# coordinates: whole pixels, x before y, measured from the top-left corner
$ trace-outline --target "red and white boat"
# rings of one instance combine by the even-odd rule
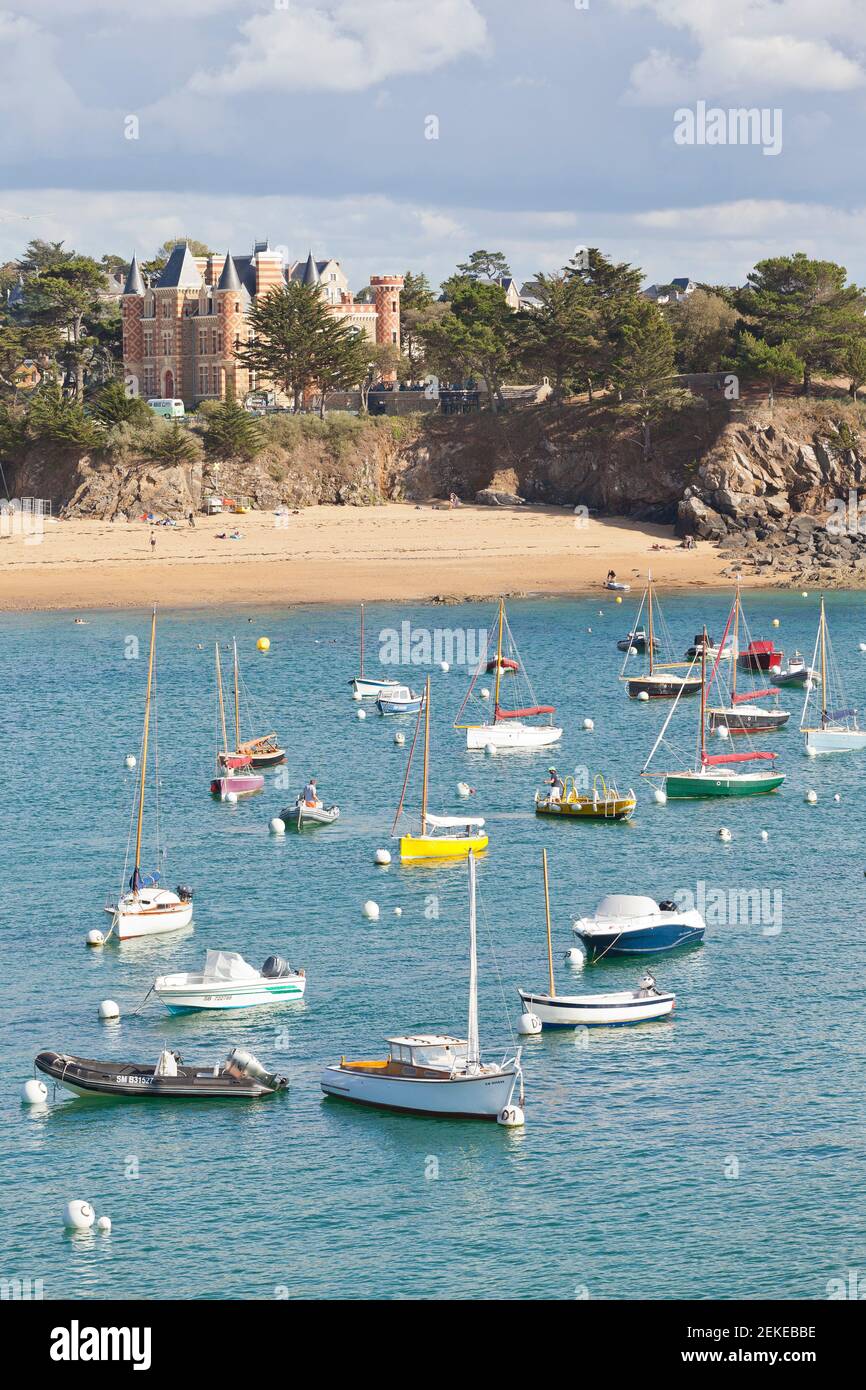
[[[215,646],[215,669],[220,728],[222,736],[222,749],[217,752],[217,775],[210,783],[211,794],[223,801],[249,796],[264,788],[264,776],[254,769],[249,752],[241,746],[240,731],[239,690],[236,643],[234,647],[234,699],[236,746],[235,750],[229,750],[228,744],[223,687],[218,642]]]
[[[504,601],[500,600],[498,618],[496,655],[488,662],[480,661],[453,727],[466,730],[467,748],[471,750],[502,749],[516,749],[533,750],[549,746],[561,740],[563,729],[553,724],[554,706],[538,704],[529,681],[525,680],[528,693],[527,703],[515,708],[504,708],[500,701],[502,675],[507,671],[517,676],[522,670],[505,614]],[[488,717],[479,723],[460,723],[482,669],[495,671],[492,719]],[[512,657],[503,653],[503,641],[505,636],[516,653]],[[545,716],[548,722],[533,724],[525,721]],[[521,672],[525,678],[525,668]]]

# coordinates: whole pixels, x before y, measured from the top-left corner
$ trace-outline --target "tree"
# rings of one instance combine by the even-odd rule
[[[63,241],[51,242],[36,238],[30,241],[23,255],[17,263],[19,272],[26,276],[41,273],[48,270],[55,270],[74,257],[74,252],[65,251]]]
[[[393,344],[368,344],[366,353],[367,361],[365,373],[361,381],[361,410],[368,411],[369,395],[373,387],[393,374],[397,375],[398,379],[406,379],[409,367],[399,348]]]
[[[619,388],[625,408],[634,414],[640,426],[644,459],[651,455],[651,425],[685,404],[688,395],[677,387],[673,337],[670,326],[656,305],[644,299],[639,299],[630,320],[623,330],[623,343],[613,370],[614,384]]]
[[[55,329],[13,322],[0,322],[0,390],[16,395],[18,390],[15,373],[25,360],[35,361],[39,367],[43,377],[52,375],[51,369],[55,356],[61,345],[59,335]]]
[[[804,364],[791,343],[785,342],[773,345],[745,330],[738,339],[736,355],[731,365],[744,378],[758,378],[767,380],[770,388],[769,397],[772,409],[777,386],[783,382],[794,382],[802,376]]]
[[[866,383],[866,339],[862,335],[853,339],[849,344],[846,350],[844,360],[844,366],[849,377],[849,392],[853,400],[856,401],[859,389]]]
[[[321,419],[325,416],[327,391],[348,390],[364,380],[367,372],[371,353],[371,344],[364,335],[334,316],[327,314],[315,348],[314,379],[319,392],[319,412]]]
[[[484,378],[494,410],[505,408],[502,386],[505,374],[518,362],[519,319],[508,307],[503,290],[497,285],[483,284],[468,277],[455,277],[452,284],[450,305],[443,315],[426,323],[420,332],[431,360],[443,375],[461,375],[466,371]]]
[[[813,260],[800,251],[793,255],[766,259],[758,263],[748,277],[747,286],[738,298],[738,307],[755,325],[757,335],[771,345],[788,343],[803,362],[802,386],[805,394],[810,394],[814,370],[839,370],[848,340],[862,330],[866,303],[863,291],[855,285],[848,285],[846,268],[830,261]]]
[[[498,251],[491,252],[482,249],[472,252],[468,261],[457,266],[457,276],[474,280],[481,279],[497,280],[503,277],[510,277],[511,273],[505,254]]]
[[[422,330],[424,325],[436,317],[440,317],[445,307],[436,302],[427,277],[407,270],[404,276],[404,286],[401,298],[401,339],[407,365],[406,379],[415,383],[426,375],[425,344]]]
[[[152,422],[153,416],[143,399],[128,395],[124,383],[115,380],[102,387],[89,403],[90,414],[104,424],[109,426],[127,423],[134,424],[143,424]]]
[[[26,421],[27,434],[30,439],[41,442],[46,441],[75,449],[94,450],[101,448],[105,442],[105,433],[100,424],[87,416],[80,402],[63,395],[54,383],[39,388],[31,398]]]
[[[604,256],[598,248],[590,248],[571,259],[564,272],[567,276],[580,279],[589,291],[589,304],[596,317],[596,348],[587,366],[585,384],[591,401],[594,385],[604,386],[613,380],[617,363],[625,349],[628,330],[641,320],[641,307],[645,302],[640,293],[643,272],[627,263],[614,263]]]
[[[178,466],[196,461],[199,456],[199,449],[195,441],[180,424],[177,419],[170,423],[158,422],[152,439],[144,447],[143,452],[147,458],[162,464]]]
[[[678,303],[667,306],[663,310],[670,323],[674,337],[677,362],[682,372],[712,372],[720,369],[723,359],[732,352],[734,345],[734,330],[741,317],[722,297],[701,289],[697,289]]]
[[[582,279],[560,272],[554,275],[538,274],[528,289],[530,308],[521,311],[518,328],[522,332],[521,361],[552,379],[552,395],[554,400],[560,400],[564,394],[567,381],[585,377],[597,345],[595,335],[596,315],[590,303],[590,291]]]
[[[207,453],[224,459],[233,458],[253,459],[261,449],[263,441],[262,431],[257,421],[237,401],[232,391],[208,415],[204,440]]]
[[[318,288],[291,280],[286,286],[278,287],[254,302],[249,315],[250,341],[237,349],[237,357],[245,366],[267,380],[276,383],[292,400],[294,413],[301,409],[304,393],[316,386],[321,388],[321,410],[324,414],[324,393],[330,389],[344,389],[359,382],[365,374],[369,344],[340,318],[331,313]]]
[[[102,305],[99,296],[105,285],[104,272],[95,260],[87,256],[68,255],[60,262],[25,280],[22,302],[22,313],[30,323],[53,329],[66,340],[60,354],[73,385],[73,394],[80,399],[83,394],[86,369],[92,359],[94,344],[88,341],[87,320],[94,322],[101,317]]]

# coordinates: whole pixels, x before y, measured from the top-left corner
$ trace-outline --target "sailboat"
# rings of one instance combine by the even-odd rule
[[[156,634],[156,611],[154,607],[152,618],[143,733],[138,787],[134,863],[127,891],[119,894],[117,901],[106,906],[104,910],[111,916],[111,926],[108,936],[114,935],[121,940],[181,929],[189,925],[193,915],[192,890],[182,887],[175,892],[159,886],[160,872],[143,873],[141,864],[151,708],[154,683],[154,669]]]
[[[230,796],[240,797],[252,795],[263,788],[265,779],[253,769],[249,753],[241,749],[238,670],[235,644],[234,680],[235,751],[229,750],[219,649],[219,644],[215,642],[215,670],[219,718],[222,737],[222,748],[217,754],[217,775],[210,784],[210,792],[224,801]]]
[[[555,988],[552,947],[547,852],[542,850],[549,987],[548,994],[532,993],[517,989],[525,1010],[535,1015],[544,1027],[566,1027],[633,1024],[663,1017],[671,1013],[675,1003],[675,995],[658,991],[653,977],[648,973],[644,975],[637,990],[569,996],[557,996]]]
[[[523,1124],[523,1078],[520,1049],[500,1062],[484,1062],[481,1057],[478,1020],[477,974],[476,874],[475,855],[469,854],[469,932],[470,958],[468,1024],[466,1039],[444,1034],[413,1033],[386,1038],[390,1050],[386,1059],[353,1061],[344,1058],[324,1069],[320,1084],[325,1095],[396,1111],[443,1117],[497,1120],[506,1125]],[[514,1107],[515,1092],[521,1109]]]
[[[363,698],[375,698],[396,684],[395,679],[382,677],[376,678],[366,676],[364,671],[365,649],[365,606],[362,602],[360,606],[360,669],[358,675],[350,679],[349,683],[353,688],[353,692]]]
[[[660,611],[656,614],[657,602],[654,602],[654,589],[652,577],[650,573],[632,631],[639,631],[640,620],[645,604],[647,609],[647,629],[644,647],[648,660],[648,670],[642,677],[626,676],[626,668],[630,658],[638,649],[628,646],[620,677],[625,680],[629,697],[634,698],[645,696],[649,698],[676,699],[682,694],[688,695],[697,694],[700,688],[700,680],[688,673],[684,676],[676,674],[676,667],[683,664],[670,660],[660,662],[656,655],[658,645],[655,634],[655,616],[661,617]],[[686,662],[686,667],[690,670],[693,663]]]
[[[240,738],[239,703],[238,701],[238,718],[236,724],[236,746],[235,753],[245,755],[251,767],[255,769],[273,767],[285,762],[285,749],[279,745],[276,732],[243,741]],[[233,638],[233,657],[235,688],[237,694],[239,687],[239,669],[237,647],[237,642]],[[231,755],[222,751],[218,756],[218,762],[223,766],[227,765],[223,760]]]
[[[747,772],[736,770],[743,764],[753,761],[775,761],[775,752],[753,751],[709,755],[706,748],[706,654],[707,642],[705,633],[702,647],[699,687],[701,695],[696,763],[693,769],[660,773],[649,770],[651,761],[662,742],[679,702],[679,696],[672,707],[641,773],[646,778],[661,777],[668,799],[739,797],[767,793],[775,790],[785,781],[785,775],[772,771]]]
[[[488,835],[482,831],[485,823],[483,818],[463,816],[434,815],[427,810],[430,736],[430,679],[428,675],[426,682],[423,704],[419,712],[400,799],[392,829],[394,834],[402,812],[414,752],[422,719],[424,727],[422,789],[419,834],[407,834],[400,837],[400,857],[402,861],[425,859],[445,859],[464,858],[473,852],[481,852],[488,847]]]
[[[805,736],[805,751],[811,755],[820,753],[856,751],[866,746],[866,731],[860,731],[856,708],[832,708],[836,698],[830,688],[831,676],[836,676],[832,684],[838,697],[842,697],[841,684],[832,657],[827,626],[824,599],[822,595],[819,626],[812,663],[814,667],[820,652],[820,723],[811,723],[810,702],[813,693],[812,682],[807,683],[805,699],[801,719],[801,731]]]
[[[454,728],[466,730],[467,748],[471,750],[495,749],[538,749],[549,746],[561,739],[563,730],[552,723],[554,706],[538,704],[527,679],[531,703],[520,708],[506,709],[500,703],[503,672],[507,670],[516,677],[521,669],[520,658],[503,655],[503,641],[506,631],[512,647],[517,652],[506,620],[504,600],[500,599],[498,616],[496,653],[494,659],[494,674],[493,719],[477,724],[465,724],[460,722],[484,663],[483,659],[476,670],[454,724]],[[528,724],[524,720],[543,715],[549,716],[548,724]]]
[[[741,617],[745,620],[742,610],[739,584],[736,585],[734,602],[727,623],[720,651],[725,650],[729,629],[733,629],[731,648],[733,657],[731,667],[730,705],[712,706],[708,709],[709,726],[712,733],[726,727],[730,735],[772,732],[784,726],[790,718],[790,712],[780,708],[777,701],[775,706],[761,706],[758,701],[778,696],[780,692],[775,686],[744,692],[737,692],[737,676],[739,666],[739,634]],[[718,670],[718,654],[709,683],[711,688]],[[749,648],[755,646],[750,640]]]

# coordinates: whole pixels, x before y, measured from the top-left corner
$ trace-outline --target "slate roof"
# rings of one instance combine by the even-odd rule
[[[143,281],[136,256],[134,254],[132,259],[122,292],[125,295],[144,295],[145,289]]]
[[[224,266],[217,285],[218,290],[222,290],[241,291],[241,284],[235,264],[229,251],[227,251]]]
[[[157,282],[157,288],[201,288],[202,280],[194,258],[186,242],[174,247],[164,268]]]

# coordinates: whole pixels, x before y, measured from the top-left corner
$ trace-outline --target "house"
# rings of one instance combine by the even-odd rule
[[[641,292],[647,298],[658,304],[680,303],[698,288],[697,283],[687,277],[678,277],[665,284],[653,284]]]
[[[285,266],[281,254],[264,241],[256,243],[249,255],[194,255],[186,241],[175,244],[161,273],[148,285],[134,256],[121,295],[124,372],[142,397],[180,398],[190,408],[207,399],[221,400],[231,391],[240,399],[265,386],[237,357],[237,349],[249,340],[249,311],[257,298],[296,280],[314,287],[324,296],[330,311],[374,343],[400,345],[400,298],[404,278],[399,275],[371,276],[372,304],[356,301],[338,261],[314,259],[311,251],[306,260]]]

